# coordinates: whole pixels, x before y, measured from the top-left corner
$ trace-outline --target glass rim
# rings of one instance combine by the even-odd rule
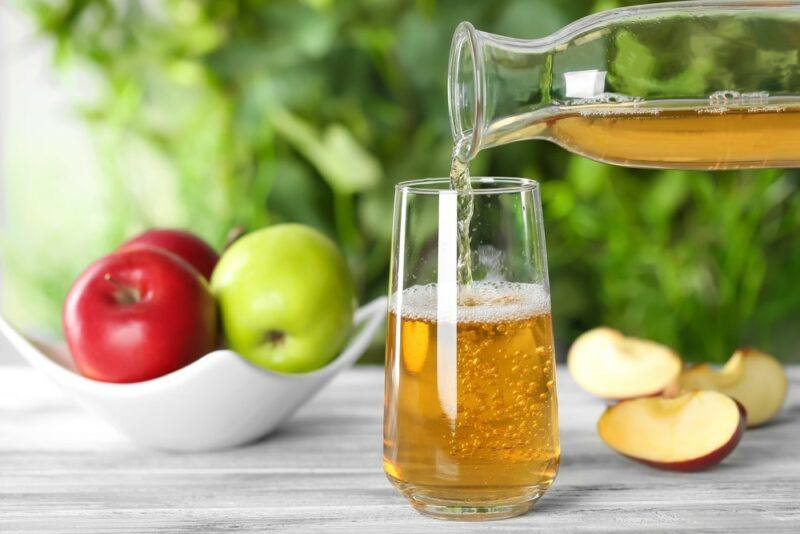
[[[539,182],[533,179],[514,177],[473,176],[470,180],[471,185],[479,184],[483,185],[495,183],[496,187],[481,188],[477,189],[473,187],[472,194],[477,195],[490,195],[539,191]],[[416,194],[438,195],[445,194],[458,194],[456,190],[449,189],[450,179],[445,177],[437,177],[400,181],[395,187],[396,192],[408,192]],[[433,187],[437,185],[446,187]]]

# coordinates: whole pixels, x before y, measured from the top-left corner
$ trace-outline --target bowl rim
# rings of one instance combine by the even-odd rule
[[[45,366],[77,385],[88,386],[118,393],[141,393],[143,389],[164,386],[176,381],[185,379],[186,375],[199,373],[206,367],[214,365],[216,361],[223,359],[232,359],[249,368],[257,371],[264,376],[286,380],[303,381],[318,377],[334,370],[345,361],[342,356],[369,324],[370,319],[384,318],[388,297],[379,297],[356,309],[354,314],[353,325],[345,343],[338,354],[322,367],[308,372],[300,373],[286,373],[267,369],[254,364],[229,348],[219,348],[200,357],[192,363],[166,374],[144,381],[124,383],[105,382],[86,377],[56,360],[45,347],[64,349],[63,340],[57,345],[51,341],[46,341],[37,337],[30,337],[13,326],[0,314],[0,329],[11,342],[17,352],[21,352],[19,343],[28,345],[33,353],[37,353],[36,364]],[[32,358],[22,355],[25,360],[34,365]]]

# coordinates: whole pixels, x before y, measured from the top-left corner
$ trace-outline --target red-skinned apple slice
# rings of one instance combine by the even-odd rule
[[[598,422],[597,426],[600,437],[609,447],[630,458],[656,468],[678,471],[696,471],[708,468],[719,463],[732,452],[739,442],[746,425],[745,409],[734,399],[714,391],[695,391],[673,398],[652,397],[624,401],[606,410]]]
[[[682,365],[680,357],[668,347],[646,340],[628,337],[613,329],[603,327],[591,330],[583,334],[573,343],[568,355],[568,367],[573,378],[585,390],[599,397],[612,400],[618,400],[657,395],[669,389],[678,379]]]
[[[706,364],[697,365],[686,370],[680,375],[680,385],[683,390],[715,390],[730,396],[740,402],[747,412],[748,427],[757,426],[769,420],[779,411],[787,395],[788,383],[786,375],[780,362],[773,357],[753,349],[742,349],[735,352],[725,365],[718,371]]]

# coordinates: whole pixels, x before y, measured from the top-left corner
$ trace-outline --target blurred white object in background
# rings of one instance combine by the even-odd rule
[[[605,93],[605,80],[607,72],[598,70],[585,70],[564,73],[565,89],[566,96],[572,98],[582,98],[593,99]]]

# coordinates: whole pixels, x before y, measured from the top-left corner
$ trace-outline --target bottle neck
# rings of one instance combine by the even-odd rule
[[[448,78],[448,99],[452,132],[456,146],[460,146],[465,159],[472,159],[479,150],[507,142],[505,134],[510,127],[516,128],[519,118],[541,110],[550,105],[552,98],[553,49],[549,42],[512,39],[476,30],[469,22],[462,22],[456,30],[451,48]]]

